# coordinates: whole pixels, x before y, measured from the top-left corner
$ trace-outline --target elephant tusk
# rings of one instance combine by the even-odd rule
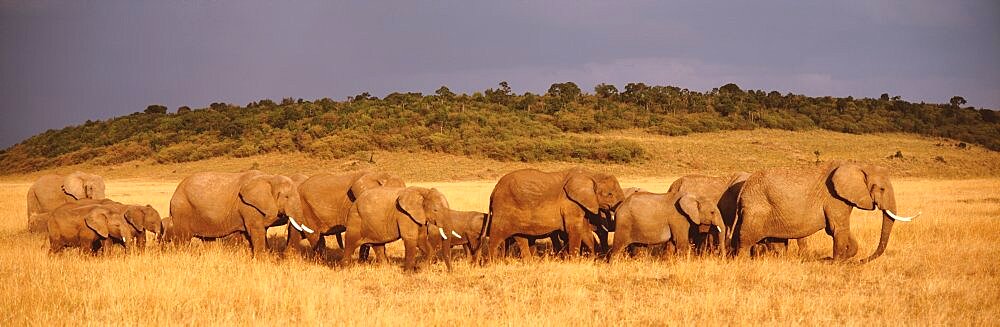
[[[715,226],[717,230],[717,231],[721,233],[722,231],[721,227],[717,225],[715,225]]]
[[[439,232],[442,238],[446,240],[447,238],[447,237],[443,229],[439,227]]]
[[[451,230],[451,234],[455,237],[460,239],[462,238],[458,233],[453,230],[452,232]]]
[[[886,214],[890,216],[892,219],[905,222],[909,222],[913,219],[921,215],[923,213],[919,211],[916,215],[909,217],[898,216],[895,214],[890,210],[886,209],[887,210],[884,210]]]
[[[311,234],[315,232],[314,231],[303,224],[299,224],[293,217],[289,216],[289,221],[293,227],[301,232],[306,232]]]

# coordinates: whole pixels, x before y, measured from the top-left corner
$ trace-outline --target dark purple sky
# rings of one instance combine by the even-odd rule
[[[92,119],[104,119],[143,110],[148,104],[201,107],[217,101],[241,104],[264,98],[343,98],[365,91],[380,96],[393,91],[431,92],[442,84],[457,92],[481,91],[507,79],[515,91],[543,93],[552,82],[573,81],[589,92],[599,81],[621,85],[633,81],[672,85],[702,91],[733,81],[745,89],[762,89],[813,95],[876,97],[885,92],[910,100],[942,103],[959,94],[976,107],[1000,108],[1000,2],[919,0],[671,2],[567,1],[444,1],[424,2],[254,1],[0,1],[0,147],[6,147],[36,133]]]

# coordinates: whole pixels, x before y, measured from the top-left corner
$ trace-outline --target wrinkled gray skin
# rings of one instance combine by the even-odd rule
[[[684,192],[655,193],[639,192],[627,198],[619,207],[617,211],[615,241],[608,257],[609,261],[633,244],[651,245],[672,242],[679,254],[686,254],[690,247],[690,235],[699,233],[699,229],[713,229],[720,230],[719,248],[724,248],[726,228],[720,212],[714,200]]]
[[[309,251],[317,253],[325,249],[325,235],[336,235],[340,247],[345,248],[340,235],[346,230],[346,222],[349,210],[359,196],[369,190],[380,187],[407,187],[402,179],[391,174],[380,172],[360,171],[342,174],[319,174],[309,177],[298,186],[298,191],[302,201],[303,216],[296,218],[297,223],[303,225],[314,232],[310,233],[289,226],[286,248],[290,246],[298,249],[299,241],[304,238],[309,241]],[[376,247],[377,252],[384,255],[384,248]],[[367,251],[363,247],[361,257],[366,257]]]
[[[434,248],[444,251],[450,251],[450,248],[446,249],[442,249],[445,240],[449,240],[451,246],[461,245],[465,249],[467,254],[471,257],[479,248],[479,235],[487,215],[488,214],[476,211],[462,211],[450,210],[448,217],[441,222],[441,226],[452,226],[452,230],[433,224],[429,224],[429,241]],[[443,230],[444,237],[441,235]]]
[[[858,250],[858,245],[850,230],[850,216],[854,208],[865,210],[881,209],[883,218],[878,246],[874,253],[861,262],[866,262],[877,258],[884,252],[895,220],[889,212],[897,212],[895,197],[888,170],[882,167],[837,161],[815,166],[788,168],[773,168],[754,173],[745,182],[739,201],[739,216],[735,227],[733,243],[738,255],[744,255],[750,248],[766,238],[786,239],[797,239],[806,237],[820,230],[824,230],[833,237],[834,248],[833,260],[845,260],[855,256]]]
[[[47,224],[45,218],[50,217],[43,214],[54,210],[67,202],[84,199],[95,199],[100,200],[105,198],[105,184],[101,176],[80,172],[75,172],[67,175],[46,175],[39,178],[28,190],[27,199],[28,231],[33,232],[45,232]]]
[[[81,247],[95,253],[102,248],[104,240],[111,238],[115,239],[125,244],[129,244],[131,239],[135,234],[135,230],[130,223],[126,221],[123,215],[114,214],[108,207],[99,204],[85,205],[78,205],[70,203],[59,207],[49,213],[50,216],[46,223],[50,246],[50,253],[58,253],[67,247]]]
[[[574,168],[557,172],[545,172],[534,169],[523,169],[511,172],[501,178],[495,187],[490,200],[490,216],[487,223],[487,232],[482,236],[485,240],[482,255],[489,258],[491,251],[503,250],[507,239],[512,236],[534,237],[551,235],[557,232],[566,232],[568,240],[566,250],[570,256],[579,255],[581,246],[585,245],[591,249],[597,249],[591,233],[604,223],[595,224],[591,217],[599,219],[609,219],[617,206],[625,196],[616,178],[608,174],[596,173],[580,168]],[[530,253],[526,247],[522,245],[522,253]]]
[[[190,242],[191,238],[213,239],[227,236],[234,233],[242,233],[247,236],[254,256],[259,255],[268,246],[266,242],[266,228],[286,224],[289,217],[301,217],[301,200],[293,181],[285,176],[265,174],[259,171],[248,171],[240,173],[228,173],[208,172],[194,174],[181,181],[170,202],[171,227],[165,237],[167,241],[185,243]]]
[[[744,172],[739,172],[721,176],[687,175],[675,180],[671,185],[668,192],[684,192],[705,198],[711,201],[715,201],[728,230],[731,232],[735,221],[739,194],[745,181],[751,174]],[[720,249],[713,246],[721,239],[716,229],[707,230],[703,229],[692,238],[698,252],[715,250]]]
[[[435,189],[429,189],[418,187],[397,188],[393,187],[379,187],[364,192],[350,209],[347,220],[347,229],[344,235],[345,252],[341,262],[346,265],[350,263],[351,256],[358,247],[364,244],[381,245],[402,239],[404,244],[405,254],[404,270],[415,271],[416,253],[418,248],[427,255],[435,252],[427,239],[433,231],[429,231],[429,225],[436,225],[452,231],[452,226],[443,225],[451,211],[444,195]],[[445,251],[445,262],[450,272],[452,267],[450,251]],[[452,238],[443,241],[443,248],[451,249]]]

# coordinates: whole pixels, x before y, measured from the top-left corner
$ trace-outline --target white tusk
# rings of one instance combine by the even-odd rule
[[[889,210],[885,210],[885,213],[891,217],[892,219],[905,222],[909,222],[913,219],[921,215],[922,213],[923,212],[919,212],[915,215],[911,217],[906,217],[898,216],[891,211]]]
[[[446,240],[447,238],[447,237],[443,229],[439,227],[439,232],[442,238]]]
[[[453,230],[452,232],[451,230],[451,234],[457,238],[461,239],[462,238],[458,233]]]
[[[289,221],[295,229],[304,232],[310,233],[310,234],[314,233],[314,231],[303,224],[299,224],[293,217],[289,216]]]
[[[721,227],[717,225],[715,225],[715,226],[717,230],[717,231],[721,233],[722,231]]]
[[[302,227],[298,224],[294,218],[289,216],[289,221],[290,223],[293,227],[294,228],[299,231],[302,231]]]

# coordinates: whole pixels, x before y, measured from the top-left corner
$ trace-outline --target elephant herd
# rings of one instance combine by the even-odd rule
[[[910,221],[913,217],[898,216],[894,191],[886,168],[870,165],[838,161],[806,166],[764,169],[751,174],[741,172],[718,177],[689,174],[673,182],[666,193],[653,193],[634,188],[623,189],[614,176],[579,168],[551,172],[523,168],[501,176],[490,197],[488,212],[451,210],[445,195],[436,189],[411,186],[390,173],[365,171],[331,174],[281,176],[254,170],[237,173],[202,172],[183,178],[170,200],[169,216],[163,218],[149,205],[126,205],[105,198],[102,177],[79,172],[64,176],[46,175],[28,189],[28,230],[48,233],[52,254],[68,246],[85,247],[94,252],[113,244],[143,249],[147,231],[156,234],[160,243],[187,243],[196,238],[208,241],[240,233],[247,239],[254,256],[267,249],[266,232],[268,227],[287,226],[286,246],[311,256],[326,249],[325,236],[333,236],[344,251],[341,262],[349,265],[356,250],[363,261],[372,250],[380,261],[387,261],[384,245],[401,239],[405,250],[404,269],[415,270],[418,251],[425,256],[443,256],[449,272],[452,268],[451,247],[462,246],[474,261],[484,262],[505,255],[533,256],[538,250],[531,247],[537,239],[550,239],[552,253],[565,256],[598,255],[611,261],[639,246],[666,245],[664,253],[689,254],[757,255],[765,251],[782,252],[790,239],[801,239],[821,230],[833,237],[833,260],[854,258],[859,247],[849,228],[852,209],[882,210],[882,224],[877,249],[862,262],[873,260],[884,252],[895,220]]]

